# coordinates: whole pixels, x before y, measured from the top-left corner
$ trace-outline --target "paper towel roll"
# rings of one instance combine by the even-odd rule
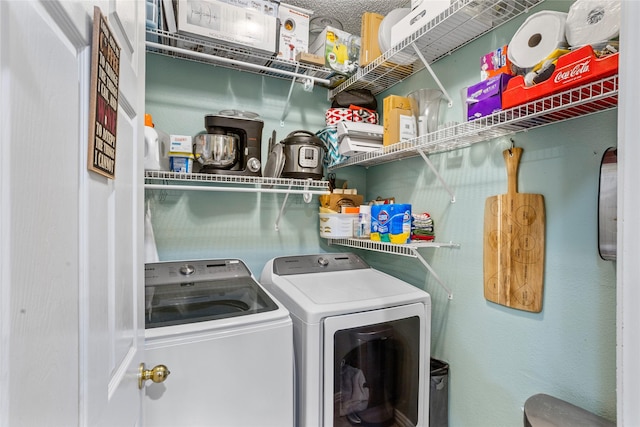
[[[577,47],[599,43],[611,40],[618,37],[620,28],[620,19],[621,1],[613,0],[602,0],[598,1],[590,0],[578,0],[569,8],[566,24],[566,37],[567,41],[571,47]]]
[[[567,13],[552,11],[542,11],[529,16],[526,20],[515,33],[508,46],[507,55],[512,64],[521,70],[525,71],[529,71],[539,63],[547,58],[557,49],[567,47],[565,35],[565,28]]]

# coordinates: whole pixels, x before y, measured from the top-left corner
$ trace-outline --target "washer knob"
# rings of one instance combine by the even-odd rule
[[[324,267],[328,266],[329,262],[328,259],[327,259],[323,257],[319,257],[318,260],[318,264],[319,264]]]
[[[194,273],[195,272],[195,268],[194,266],[189,264],[184,264],[186,265],[181,266],[179,270],[182,275],[188,276]]]

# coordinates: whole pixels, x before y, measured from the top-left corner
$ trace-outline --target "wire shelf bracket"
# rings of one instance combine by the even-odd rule
[[[415,42],[411,44],[417,55],[436,83],[448,102],[448,106],[450,109],[453,105],[453,101],[451,97],[440,81],[439,79],[427,61],[418,47]]]
[[[461,245],[451,242],[446,243],[436,242],[412,242],[404,245],[373,241],[364,239],[346,238],[328,238],[328,245],[337,245],[396,255],[405,256],[418,259],[425,267],[442,288],[446,291],[449,300],[453,300],[453,294],[451,290],[437,274],[431,266],[418,251],[419,248],[438,248],[442,247],[459,248]]]
[[[427,165],[436,176],[445,190],[448,192],[451,198],[451,203],[455,203],[456,199],[455,200],[455,195],[442,176],[435,167],[431,161],[421,148],[416,148],[417,151],[424,160]]]

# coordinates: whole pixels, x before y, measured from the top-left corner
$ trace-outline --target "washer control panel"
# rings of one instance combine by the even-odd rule
[[[274,274],[281,276],[297,274],[308,274],[335,271],[343,271],[365,269],[371,268],[367,263],[358,256],[352,253],[326,253],[328,254],[306,255],[283,257],[275,258],[273,262],[273,270]]]
[[[247,266],[241,260],[233,259],[221,259],[217,260],[175,261],[167,262],[149,263],[145,265],[145,285],[152,285],[176,283],[187,281],[198,281],[225,280],[233,278],[246,277],[251,277],[251,273]]]

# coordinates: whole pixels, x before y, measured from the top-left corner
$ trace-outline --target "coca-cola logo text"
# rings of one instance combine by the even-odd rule
[[[565,70],[559,70],[554,78],[554,83],[560,83],[568,80],[572,80],[579,77],[583,74],[590,72],[590,65],[591,59],[587,59],[580,63],[574,65],[573,68]]]

